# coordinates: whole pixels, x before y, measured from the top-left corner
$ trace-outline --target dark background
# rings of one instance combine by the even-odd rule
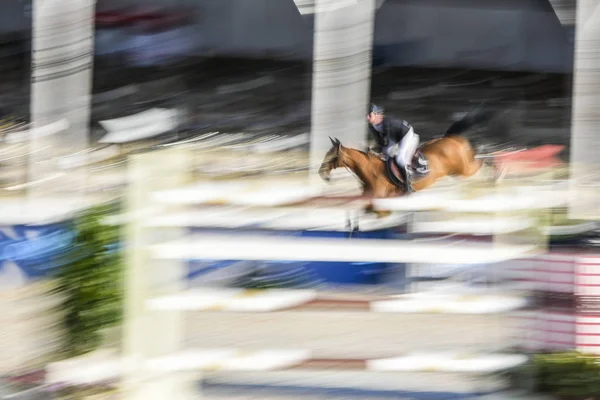
[[[484,134],[488,139],[532,146],[547,143],[569,144],[570,129],[572,65],[573,61],[573,27],[561,25],[549,2],[540,0],[502,0],[479,2],[472,0],[385,0],[376,14],[373,59],[372,99],[387,108],[390,114],[409,120],[424,140],[442,133],[457,114],[471,110],[483,101],[499,112],[497,120],[476,134]],[[313,16],[300,14],[293,1],[257,0],[250,3],[239,0],[162,2],[157,0],[151,3],[98,2],[98,12],[131,12],[139,6],[158,5],[153,12],[166,15],[184,7],[192,17],[159,29],[147,29],[130,22],[120,27],[97,25],[97,46],[104,53],[95,60],[94,93],[100,93],[128,85],[143,83],[134,94],[96,101],[93,111],[94,137],[100,136],[96,120],[121,116],[156,105],[182,107],[189,117],[182,124],[199,132],[218,130],[222,132],[244,131],[261,133],[294,134],[310,130]],[[29,57],[31,22],[28,3],[20,0],[8,0],[0,5],[2,23],[0,111],[27,120],[29,111]],[[134,65],[132,54],[144,45],[130,44],[128,51],[110,53],[111,44],[99,36],[115,29],[126,34],[114,42],[122,44],[134,35],[149,35],[153,46],[160,46],[164,31],[183,30],[179,37],[188,41],[190,50],[162,65]],[[246,89],[227,87],[247,84],[251,83]]]

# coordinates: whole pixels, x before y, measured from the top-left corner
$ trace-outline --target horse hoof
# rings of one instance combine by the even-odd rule
[[[384,218],[389,216],[393,213],[390,211],[375,211],[374,213],[378,219]]]
[[[375,214],[375,215],[378,219],[386,217],[392,214],[392,212],[390,211],[383,211],[375,210],[374,206],[372,204],[365,207],[365,212],[368,214]]]

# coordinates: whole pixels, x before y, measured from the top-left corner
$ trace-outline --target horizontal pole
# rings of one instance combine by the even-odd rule
[[[514,259],[535,253],[537,247],[530,245],[514,245],[490,244],[441,241],[433,242],[369,239],[294,238],[262,235],[231,235],[200,234],[167,243],[150,246],[155,258],[167,260],[183,259],[234,260],[271,260],[294,261],[349,262],[463,264],[469,265],[493,263]]]
[[[518,296],[498,295],[451,294],[430,296],[422,295],[415,297],[411,295],[389,296],[325,296],[315,290],[273,289],[257,290],[222,288],[196,288],[177,294],[163,296],[148,300],[146,304],[150,309],[165,311],[179,310],[239,312],[253,313],[259,312],[302,311],[330,312],[345,311],[395,313],[454,314],[495,314],[518,310],[527,305],[527,300]]]

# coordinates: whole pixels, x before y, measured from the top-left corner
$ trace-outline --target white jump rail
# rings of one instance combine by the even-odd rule
[[[191,205],[207,203],[219,203],[231,205],[272,207],[307,200],[313,197],[321,195],[322,191],[320,188],[283,183],[282,185],[258,185],[250,183],[230,182],[207,182],[171,190],[159,191],[153,195],[153,200],[159,203],[175,205]]]
[[[532,187],[514,191],[498,192],[471,199],[465,199],[455,192],[440,191],[433,196],[427,192],[416,193],[410,196],[401,198],[380,199],[374,200],[374,207],[379,210],[400,211],[425,211],[434,210],[465,213],[487,213],[512,212],[534,210],[541,210],[558,207],[565,207],[568,203],[568,193],[562,193],[547,189],[537,189]]]
[[[459,242],[429,243],[379,239],[357,240],[318,238],[291,238],[262,235],[227,235],[197,234],[182,239],[152,246],[151,251],[155,259],[170,260],[208,259],[213,260],[275,260],[298,261],[347,262],[416,263],[451,263],[471,265],[475,264],[496,263],[535,254],[536,246],[530,245],[511,245],[474,243],[466,245]]]
[[[315,290],[272,289],[255,290],[220,288],[195,288],[180,293],[149,299],[146,304],[152,310],[186,310],[260,313],[304,309],[314,311],[320,303],[328,311],[336,310],[336,306],[345,311],[349,309],[342,297],[337,301],[324,298]],[[484,295],[454,294],[436,295],[431,293],[425,296],[421,296],[410,294],[395,296],[387,296],[383,299],[364,299],[365,308],[356,308],[361,312],[392,313],[455,314],[495,314],[518,310],[524,307],[529,303],[522,297],[503,295]]]
[[[11,198],[0,199],[0,226],[25,225],[38,225],[51,224],[65,221],[92,205],[92,202],[83,202],[76,198],[70,200],[63,198],[25,199]]]
[[[356,228],[363,232],[387,229],[399,226],[407,222],[409,218],[408,214],[395,213],[389,216],[380,219],[372,215],[353,210],[338,210],[318,209],[310,210],[298,208],[258,209],[253,209],[245,207],[213,207],[208,209],[176,212],[169,212],[157,217],[149,216],[144,223],[147,227],[186,227],[209,228],[236,228],[251,227],[284,231],[289,230],[311,230],[347,232]]]
[[[147,374],[148,360],[154,360],[156,366],[169,373],[186,366],[193,369],[204,369],[197,362],[198,358],[180,353],[183,334],[183,310],[191,308],[229,311],[264,312],[289,308],[314,298],[315,292],[264,292],[251,298],[225,291],[211,296],[206,292],[189,292],[181,280],[188,259],[233,260],[275,260],[343,262],[426,263],[491,264],[527,256],[539,252],[537,245],[511,245],[498,242],[489,243],[445,241],[427,242],[369,239],[331,239],[249,234],[241,235],[195,234],[152,245],[147,234],[152,231],[163,236],[176,235],[178,228],[191,226],[179,214],[178,221],[170,222],[172,230],[157,229],[156,217],[168,217],[166,212],[147,221],[133,218],[128,225],[128,243],[124,355],[130,367],[125,374],[124,386],[130,399],[141,400],[170,398],[174,399],[196,397],[196,393],[180,380],[164,379],[164,385],[155,380],[152,391],[145,390],[141,382]],[[185,186],[187,172],[191,171],[190,154],[177,148],[158,153],[132,156],[130,167],[132,184],[128,191],[128,214],[146,208],[152,203],[180,207],[216,203],[245,207],[275,207],[299,201],[318,193],[319,189],[281,185],[274,189],[260,192],[248,184],[224,183],[209,185]],[[389,299],[369,304],[372,312],[415,312],[456,313],[460,310],[470,313],[491,313],[522,306],[522,299],[490,299],[468,306],[469,301],[439,297],[434,300],[408,296],[403,299]],[[444,371],[453,366],[463,371],[484,372],[505,368],[524,362],[526,357],[518,355],[482,355],[480,361],[457,362],[450,356],[440,355],[438,361],[431,355],[426,362],[416,356],[383,360],[372,360],[366,364],[368,369],[377,371],[430,370]],[[479,213],[502,213],[511,207],[497,205],[507,199],[487,199],[472,201],[457,199],[435,199],[416,195],[395,202],[404,206],[394,208],[410,211],[442,208],[446,211],[472,211],[475,206]],[[541,208],[555,205],[527,200],[519,208],[525,210],[531,205]],[[164,283],[160,293],[148,294],[150,281]],[[153,259],[157,262],[156,268],[150,266]]]
[[[313,357],[311,350],[301,349],[270,349],[254,350],[235,348],[215,348],[213,349],[192,349],[165,356],[157,357],[147,360],[143,365],[146,380],[151,380],[174,373],[202,371],[206,372],[229,371],[276,371],[280,370],[310,368],[310,363],[321,361]],[[461,373],[480,374],[499,372],[522,365],[528,360],[527,356],[518,354],[485,354],[452,352],[442,353],[415,353],[386,358],[359,360],[363,370],[377,372]],[[112,352],[100,352],[94,355],[51,364],[48,369],[46,377],[46,384],[59,384],[84,385],[97,382],[110,381],[120,378],[132,368],[125,360]],[[353,370],[357,369],[355,360],[327,360],[333,362],[342,368],[346,365]]]
[[[538,211],[562,205],[564,199],[553,196],[548,201],[548,193],[531,189],[530,193],[524,192],[513,195],[492,195],[469,200],[461,199],[457,194],[445,191],[416,194],[407,198],[395,199],[381,199],[373,201],[376,207],[383,210],[403,211],[406,219],[409,212],[438,211],[467,214],[466,216],[442,220],[424,220],[420,217],[412,224],[411,233],[447,233],[481,235],[510,234],[534,227],[538,222],[528,216],[520,215],[500,215],[489,217],[492,213],[504,214],[527,211]],[[308,186],[296,186],[288,184],[258,184],[231,182],[207,182],[182,188],[154,193],[153,198],[156,202],[168,205],[188,205],[219,204],[231,206],[240,206],[279,207],[296,202],[307,201],[312,197],[323,195],[322,189]],[[202,218],[213,221],[222,220],[227,227],[236,222],[227,222],[221,211],[212,209],[213,215],[201,215],[196,211],[189,214],[184,212],[171,216],[162,216],[155,222],[172,225],[178,223],[189,226],[193,225],[192,220],[203,226]],[[295,223],[291,214],[284,217],[291,226],[311,225],[305,220],[316,213],[312,211],[307,216],[299,217]],[[256,212],[241,211],[236,217],[231,211],[227,211],[231,218],[241,221],[254,218]],[[282,218],[272,218],[278,211],[268,210],[271,216],[261,217],[274,220],[274,229],[285,224]],[[489,214],[476,218],[468,214]],[[328,217],[318,216],[324,220]],[[261,218],[257,216],[256,223]],[[540,197],[547,199],[540,201]]]
[[[411,233],[447,233],[477,235],[504,235],[525,230],[536,226],[539,222],[527,215],[521,215],[525,212],[537,212],[565,205],[565,197],[543,189],[528,188],[513,193],[493,194],[472,199],[461,198],[456,192],[450,192],[446,190],[418,193],[405,198],[385,199],[374,200],[374,206],[380,210],[404,212],[406,220],[408,213],[439,212],[464,214],[463,216],[443,219],[423,220],[421,216],[412,221]],[[278,207],[309,200],[313,197],[324,195],[323,189],[286,183],[280,184],[263,184],[221,181],[196,184],[181,188],[157,192],[152,195],[155,202],[167,205],[198,205],[217,204],[244,207]],[[166,223],[170,220],[171,226],[178,221],[183,225],[185,220],[196,221],[203,226],[198,214],[195,210],[192,214],[180,213],[172,218],[161,216],[159,223]],[[289,222],[292,226],[310,225],[299,218],[296,223]],[[215,210],[216,214],[205,218],[215,221],[221,211]],[[284,224],[283,219],[279,218],[274,227]],[[244,216],[240,213],[237,218],[244,220]],[[485,214],[486,216],[473,217],[476,214]],[[291,215],[286,215],[287,220],[292,221]],[[269,210],[272,216],[278,212]]]
[[[516,216],[512,217],[508,216],[507,217],[487,218],[456,218],[449,220],[439,220],[439,219],[415,221],[412,225],[411,233],[449,233],[487,236],[497,234],[508,234],[521,231],[536,226],[537,222],[532,218],[521,216]]]

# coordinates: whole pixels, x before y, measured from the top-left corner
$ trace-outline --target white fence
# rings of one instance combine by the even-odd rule
[[[259,293],[232,290],[188,289],[182,281],[188,259],[211,259],[348,261],[413,263],[413,269],[424,263],[491,264],[532,256],[544,250],[545,236],[535,223],[510,226],[496,223],[509,217],[522,216],[527,221],[539,220],[545,209],[556,204],[551,202],[532,204],[525,195],[501,196],[502,191],[493,189],[480,199],[446,199],[440,204],[431,199],[427,210],[442,213],[447,221],[458,223],[466,234],[469,218],[475,232],[495,237],[491,242],[439,240],[427,242],[371,239],[326,239],[277,237],[267,232],[250,234],[223,235],[207,234],[189,235],[185,229],[195,226],[213,226],[218,224],[214,219],[206,222],[194,215],[199,207],[205,207],[205,215],[226,207],[253,212],[280,213],[294,203],[318,195],[318,189],[284,184],[274,187],[266,183],[261,185],[215,184],[189,184],[190,153],[182,149],[172,149],[151,154],[132,156],[130,162],[131,186],[128,190],[128,271],[124,352],[126,363],[123,371],[128,398],[166,398],[194,396],[193,381],[199,378],[198,371],[267,371],[293,367],[301,368],[313,360],[310,349],[297,348],[252,350],[236,349],[182,349],[185,311],[269,312],[301,307],[318,300],[324,294],[313,290],[272,290]],[[407,313],[493,314],[521,308],[526,302],[516,294],[501,294],[494,292],[417,293],[398,298],[379,299],[367,303],[370,312]],[[429,353],[365,360],[364,367],[369,370],[402,372],[429,371],[462,373],[500,370],[526,362],[526,357],[518,355],[473,354],[463,365],[457,352]],[[383,200],[375,205],[379,208],[410,210],[411,199]],[[413,223],[415,227],[433,233],[435,224]],[[150,204],[154,209],[140,217],[140,209],[147,209]],[[442,226],[442,232],[456,229],[456,225]],[[305,204],[305,214],[310,220],[311,206]],[[489,229],[482,229],[487,213]],[[196,371],[193,376],[180,373]],[[520,232],[517,241],[510,238]],[[185,211],[192,205],[196,210]]]

